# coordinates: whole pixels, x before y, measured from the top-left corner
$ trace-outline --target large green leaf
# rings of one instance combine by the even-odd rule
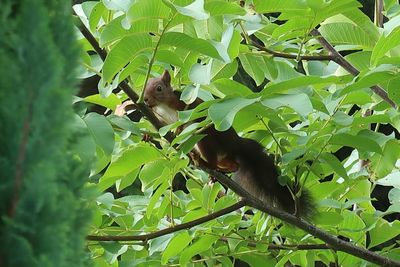
[[[347,146],[356,148],[362,151],[369,151],[378,153],[382,154],[382,150],[380,146],[374,141],[366,137],[362,136],[357,136],[344,133],[340,133],[342,134],[337,134],[333,136],[330,140],[331,144]]]
[[[218,1],[207,1],[205,4],[205,9],[213,16],[226,15],[228,14],[245,15],[246,13],[247,12],[236,3],[232,2],[228,2],[220,0],[216,0]]]
[[[369,245],[369,248],[371,248],[382,243],[391,239],[399,235],[400,233],[400,223],[399,221],[395,221],[391,224],[390,224],[383,219],[379,218],[377,223],[376,226],[369,231],[371,241]]]
[[[262,92],[263,95],[267,96],[267,95],[279,92],[285,92],[291,89],[296,88],[313,85],[329,85],[333,83],[344,83],[350,81],[351,77],[349,76],[336,77],[336,76],[323,77],[311,76],[302,76],[294,78],[288,80],[273,84],[268,84]]]
[[[382,155],[378,155],[376,159],[371,163],[372,170],[374,171],[377,177],[378,178],[382,178],[388,175],[393,169],[400,155],[400,145],[398,141],[396,140],[390,140],[385,144]]]
[[[156,19],[154,18],[167,19],[169,16],[171,11],[169,7],[165,5],[162,1],[158,0],[136,0],[130,7],[126,14],[127,18],[132,25],[137,21],[145,19]]]
[[[176,255],[184,249],[191,242],[192,238],[188,233],[187,231],[182,231],[182,232],[178,234],[174,237],[172,239],[162,254],[161,258],[161,262],[162,264],[166,264],[168,260],[172,257]]]
[[[121,100],[114,94],[111,94],[107,97],[103,97],[99,94],[94,94],[96,95],[91,95],[84,98],[84,101],[91,103],[100,105],[105,107],[114,111],[116,107],[116,106],[121,104]]]
[[[306,2],[304,1],[297,1],[287,0],[275,1],[255,0],[253,1],[256,11],[259,13],[263,13],[280,12],[289,10],[292,11],[299,11],[303,10],[307,8]]]
[[[99,189],[103,190],[114,184],[117,180],[131,172],[139,167],[144,164],[154,160],[158,159],[162,156],[158,150],[151,146],[146,144],[140,144],[129,148],[123,152],[121,156],[113,160],[100,180],[99,185]]]
[[[378,42],[376,44],[373,50],[372,49],[371,64],[373,66],[377,64],[378,60],[385,56],[386,53],[393,48],[399,46],[400,44],[399,39],[400,41],[400,27],[396,27],[390,34],[386,36],[382,35]]]
[[[229,98],[214,104],[210,106],[209,111],[209,115],[211,119],[214,123],[217,130],[224,131],[231,127],[236,113],[245,107],[259,101],[259,98],[248,99],[242,98]]]
[[[186,6],[180,6],[175,4],[168,0],[163,0],[163,2],[167,4],[169,6],[173,7],[176,11],[185,16],[191,17],[197,20],[204,20],[209,18],[209,13],[205,10],[204,9],[204,0],[195,0],[190,4]]]
[[[184,264],[190,263],[189,262],[193,256],[202,252],[210,249],[214,242],[215,243],[219,238],[216,236],[209,235],[206,235],[202,236],[191,245],[183,250],[181,254],[180,261],[179,261],[181,265],[186,265]]]
[[[330,153],[322,153],[320,156],[320,160],[325,163],[326,163],[331,167],[333,171],[340,175],[340,176],[344,178],[348,178],[347,172],[346,171],[342,164],[337,157]]]
[[[96,113],[90,113],[84,117],[84,121],[86,124],[90,133],[94,139],[97,145],[104,151],[106,155],[110,155],[113,151],[114,147],[114,132],[110,124],[105,117]]]
[[[320,33],[330,42],[334,44],[340,44],[345,45],[358,46],[367,48],[371,49],[375,44],[375,40],[369,36],[369,35],[356,25],[349,23],[331,23],[322,25],[319,29]]]
[[[152,48],[152,41],[150,35],[146,33],[137,33],[125,37],[116,44],[111,50],[106,59],[104,63],[103,70],[103,77],[106,82],[110,82],[117,73],[119,72],[140,53],[144,51]]]
[[[239,58],[244,69],[253,79],[256,83],[256,85],[260,85],[265,79],[265,70],[266,68],[263,56],[255,54],[246,54],[244,53],[239,55]]]
[[[191,37],[186,34],[178,32],[168,32],[163,35],[160,45],[164,45],[173,46],[179,48],[183,48],[189,51],[194,51],[213,58],[220,59],[219,53],[218,52],[211,43],[203,39],[195,38]]]
[[[299,115],[303,117],[307,117],[313,110],[313,108],[311,102],[309,98],[306,94],[289,94],[283,95],[274,95],[264,99],[260,102],[264,105],[272,109],[276,109],[280,107],[289,107],[296,111]]]

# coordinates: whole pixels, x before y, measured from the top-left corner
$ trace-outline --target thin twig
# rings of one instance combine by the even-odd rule
[[[175,13],[168,21],[164,28],[163,29],[158,40],[156,44],[151,58],[149,64],[148,70],[146,74],[145,80],[142,92],[137,102],[139,103],[143,103],[144,101],[144,92],[148,82],[151,70],[152,67],[155,60],[156,54],[157,52],[163,36],[169,25],[175,17],[177,13]]]
[[[360,72],[352,65],[333,47],[320,33],[317,29],[313,29],[310,33],[312,36],[316,37],[316,38],[322,46],[323,47],[329,52],[332,57],[332,60],[349,72],[351,74],[355,76],[357,76]],[[379,96],[391,106],[396,109],[397,107],[395,103],[389,98],[387,92],[382,88],[379,86],[375,85],[370,87],[373,92]]]
[[[188,229],[201,224],[212,220],[229,213],[241,208],[245,206],[245,200],[240,200],[240,201],[228,207],[215,212],[195,220],[168,228],[158,231],[147,234],[131,236],[103,236],[91,235],[87,236],[87,240],[98,241],[128,241],[147,240],[152,239],[169,234],[185,229]]]
[[[284,58],[297,60],[299,61],[304,60],[308,61],[319,60],[319,61],[324,60],[333,60],[332,56],[328,55],[303,55],[291,54],[280,52],[275,51],[257,43],[256,41],[252,40],[251,41],[251,45],[252,45],[258,49],[258,50],[263,51],[274,56],[275,57],[279,57]]]

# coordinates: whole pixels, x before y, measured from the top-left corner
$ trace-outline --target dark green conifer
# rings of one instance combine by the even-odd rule
[[[32,267],[59,266],[86,266],[87,258],[84,247],[89,215],[82,200],[86,194],[84,185],[88,170],[86,161],[75,153],[72,146],[79,138],[74,132],[73,122],[74,116],[71,108],[73,89],[75,85],[74,72],[77,62],[78,51],[71,19],[71,7],[69,1],[47,0],[2,0],[0,6],[0,168],[0,266],[28,266]]]

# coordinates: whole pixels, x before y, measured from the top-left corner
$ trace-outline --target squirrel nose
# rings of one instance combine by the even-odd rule
[[[147,104],[148,104],[148,98],[146,97],[144,97],[144,103]]]

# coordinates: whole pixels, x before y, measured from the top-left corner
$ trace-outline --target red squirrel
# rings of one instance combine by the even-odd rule
[[[280,185],[278,181],[279,174],[272,158],[264,152],[264,148],[256,141],[251,139],[240,137],[232,127],[225,131],[217,131],[213,126],[206,128],[202,133],[207,135],[197,143],[194,148],[194,154],[197,154],[196,160],[205,166],[211,169],[226,173],[233,173],[233,179],[249,193],[266,203],[273,206],[281,208],[290,213],[298,216],[309,217],[313,211],[313,206],[311,198],[308,191],[303,190],[301,195],[295,201],[288,187]],[[144,94],[144,102],[154,113],[163,124],[170,124],[178,121],[178,111],[182,111],[188,109],[192,109],[204,101],[197,99],[190,105],[186,105],[180,98],[180,92],[174,91],[171,85],[171,76],[166,69],[162,76],[150,79],[146,86]]]

